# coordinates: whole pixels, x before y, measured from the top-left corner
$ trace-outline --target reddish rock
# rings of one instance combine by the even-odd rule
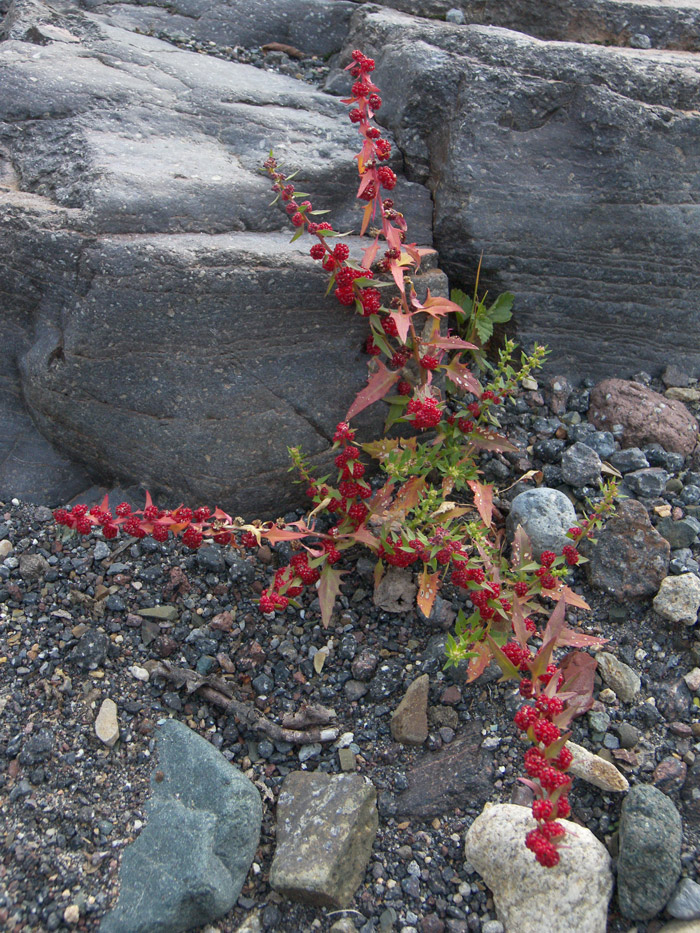
[[[682,402],[669,399],[637,383],[619,379],[608,379],[600,383],[592,390],[588,418],[599,430],[611,430],[613,425],[622,425],[624,429],[621,441],[623,447],[643,447],[653,443],[658,443],[667,450],[689,455],[695,447],[698,439],[698,423]]]
[[[687,774],[687,766],[683,761],[672,756],[663,759],[656,767],[653,773],[653,783],[660,790],[667,794],[680,790],[685,782]]]
[[[457,705],[462,700],[462,694],[458,685],[451,685],[444,690],[440,699],[441,704],[449,706]]]
[[[610,594],[620,601],[632,598],[640,598],[656,594],[667,573],[670,554],[670,544],[652,526],[645,508],[639,501],[628,499],[621,502],[614,517],[610,519],[597,537],[596,544],[585,546],[586,556],[590,558],[586,568],[590,583],[598,589]]]

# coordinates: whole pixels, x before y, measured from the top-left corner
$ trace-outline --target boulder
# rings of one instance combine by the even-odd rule
[[[624,447],[644,447],[657,443],[669,451],[680,453],[686,456],[692,452],[698,440],[698,423],[681,401],[671,400],[636,382],[613,378],[602,381],[592,389],[588,418],[599,430],[608,429],[620,424],[623,430],[620,440]]]
[[[404,154],[409,177],[425,181],[434,192],[434,239],[444,271],[469,291],[482,253],[481,283],[493,295],[508,289],[515,294],[513,327],[520,343],[546,342],[550,349],[550,372],[578,379],[583,373],[600,378],[640,371],[660,372],[683,346],[683,365],[692,376],[700,373],[700,311],[693,297],[700,284],[700,217],[694,209],[700,175],[700,113],[694,106],[700,92],[700,61],[685,52],[614,48],[567,41],[545,41],[495,26],[455,25],[365,5],[356,13],[340,64],[344,65],[351,48],[361,48],[377,60],[376,79],[384,94],[380,120],[393,131]],[[634,5],[646,12],[661,4],[607,3],[624,17]],[[521,3],[522,19],[533,20],[535,3]],[[554,2],[541,5],[543,21],[553,17]],[[508,16],[511,3],[485,5]],[[341,92],[341,78],[332,74],[328,85]],[[673,21],[674,8],[660,15]]]
[[[682,833],[681,818],[672,800],[656,788],[649,785],[637,785],[631,789],[622,805],[620,823],[619,852],[617,878],[617,892],[620,911],[625,918],[636,920],[649,920],[663,910],[673,891],[681,871],[681,849]]]
[[[590,560],[585,566],[590,583],[597,588],[612,595],[619,601],[640,598],[656,594],[662,581],[667,575],[670,552],[670,544],[652,526],[645,508],[641,503],[632,498],[620,502],[614,515],[597,535],[595,544],[584,542],[582,549]]]
[[[666,0],[662,3],[651,0],[538,0],[537,4],[528,0],[514,0],[506,4],[498,0],[481,0],[477,4],[471,0],[380,0],[379,5],[425,17],[443,19],[450,10],[460,11],[463,23],[503,27],[543,39],[639,48],[652,48],[700,51],[700,7],[692,0]]]
[[[124,850],[120,871],[120,888],[117,904],[101,923],[101,933],[176,933],[201,926],[225,914],[236,903],[256,851],[262,819],[260,796],[254,785],[209,743],[180,722],[170,719],[159,722],[156,732],[158,767],[151,778],[151,797],[147,804],[147,822],[137,839]]]
[[[529,537],[533,555],[538,559],[543,550],[551,550],[560,555],[564,546],[572,542],[567,536],[568,529],[577,525],[578,520],[573,506],[567,496],[561,491],[545,487],[527,490],[513,499],[506,526],[508,536],[511,541],[519,525]]]
[[[283,895],[305,903],[343,908],[348,906],[364,875],[378,827],[376,791],[370,781],[356,774],[331,775],[298,771],[290,773],[283,782],[277,806],[277,845],[270,872],[270,886]]]
[[[271,147],[319,208],[333,207],[332,221],[338,229],[357,229],[361,209],[355,200],[357,135],[341,103],[302,82],[247,65],[176,48],[172,44],[125,28],[114,9],[83,14],[59,2],[51,8],[35,0],[15,0],[0,47],[0,185],[0,250],[13,261],[0,267],[0,289],[6,296],[0,364],[6,375],[8,406],[0,418],[15,434],[2,436],[8,454],[37,440],[26,411],[45,440],[36,446],[37,476],[25,484],[27,497],[56,505],[87,485],[86,478],[144,483],[166,503],[210,504],[251,517],[277,516],[304,494],[289,482],[287,446],[300,445],[319,469],[328,464],[333,431],[367,377],[367,358],[361,351],[367,322],[324,295],[328,278],[310,258],[306,239],[292,244],[285,214],[271,205],[270,183],[258,170]],[[431,204],[427,190],[400,177],[395,192],[417,241],[431,242]],[[0,495],[16,495],[17,462],[0,467]],[[433,261],[422,286],[443,293],[447,284]],[[357,420],[368,433],[379,433],[383,415],[378,409]],[[236,17],[236,10],[210,3],[212,15]],[[58,38],[37,37],[36,29],[49,26]],[[401,157],[395,147],[393,166],[400,171]],[[82,467],[76,474],[69,469],[70,459]]]
[[[492,892],[498,917],[507,929],[523,933],[540,933],[545,927],[549,933],[604,933],[607,928],[607,909],[613,886],[610,858],[605,847],[587,828],[566,820],[560,821],[567,831],[559,848],[560,862],[556,867],[543,869],[536,861],[533,854],[525,845],[526,834],[537,826],[528,808],[510,804],[487,805],[465,835],[465,856]]]

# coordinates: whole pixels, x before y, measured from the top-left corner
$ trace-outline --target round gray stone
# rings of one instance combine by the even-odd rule
[[[563,546],[570,542],[566,535],[568,529],[578,523],[573,505],[563,493],[549,488],[531,489],[516,496],[512,503],[506,526],[510,541],[519,524],[530,538],[533,554],[538,559],[543,550],[551,550],[560,555]]]

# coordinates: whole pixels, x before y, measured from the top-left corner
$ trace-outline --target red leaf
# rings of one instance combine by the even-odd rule
[[[410,327],[411,316],[402,312],[392,311],[389,316],[395,321],[399,338],[402,343],[405,344]]]
[[[381,361],[376,360],[377,371],[371,376],[366,387],[359,393],[347,413],[345,420],[347,421],[372,404],[385,396],[389,390],[398,380],[400,376],[400,370],[390,372]]]
[[[479,425],[474,428],[470,438],[470,442],[479,449],[500,452],[515,452],[519,449],[511,443],[508,439],[491,429]]]
[[[483,642],[477,642],[469,648],[477,654],[470,659],[467,671],[467,682],[471,683],[479,677],[484,671],[492,659],[492,655],[487,645]]]
[[[392,275],[397,286],[403,295],[405,292],[404,275],[402,267],[395,261],[391,261],[390,266]]]
[[[456,336],[439,336],[430,340],[430,345],[447,349],[479,349],[474,345],[463,340],[463,339]]]
[[[575,715],[581,715],[591,708],[593,704],[594,677],[597,666],[596,660],[585,652],[573,651],[566,655],[560,666],[564,679],[563,689],[574,694],[567,702],[567,708],[575,710]]]
[[[466,365],[460,362],[457,356],[445,368],[445,372],[450,380],[459,388],[472,393],[479,397],[482,395],[482,388],[477,380]]]
[[[589,635],[566,627],[564,627],[560,633],[557,640],[557,646],[568,646],[580,648],[585,647],[599,647],[607,643],[609,639],[602,637]]]
[[[565,611],[566,607],[564,602],[560,601],[554,609],[548,620],[545,630],[542,637],[543,647],[547,642],[551,641],[555,643],[565,624]]]
[[[493,504],[493,486],[479,483],[478,481],[470,480],[468,484],[474,496],[474,501],[477,509],[486,526],[490,527],[492,522]]]
[[[340,592],[340,584],[341,578],[347,571],[336,570],[331,565],[326,564],[321,573],[320,580],[318,584],[318,592],[323,626],[327,628],[330,623],[333,609],[336,599]]]
[[[458,312],[463,313],[462,307],[446,298],[438,296],[432,297],[428,288],[426,301],[421,306],[423,310],[427,311],[432,316],[441,316],[446,314]]]

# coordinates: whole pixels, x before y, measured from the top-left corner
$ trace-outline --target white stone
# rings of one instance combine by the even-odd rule
[[[607,792],[626,792],[629,788],[629,783],[623,774],[611,763],[578,744],[568,741],[567,746],[573,756],[573,760],[568,770],[574,776]]]
[[[691,671],[684,675],[683,679],[691,692],[698,692],[700,689],[700,668],[696,667],[691,670]]]
[[[103,743],[109,747],[113,747],[119,737],[119,726],[117,716],[117,707],[113,700],[108,698],[103,701],[95,722],[95,731],[97,736]]]
[[[669,576],[664,579],[656,596],[653,601],[653,609],[662,617],[673,622],[682,622],[689,626],[696,623],[700,606],[700,579],[694,573],[687,573],[676,576]]]
[[[3,539],[5,540],[0,541],[0,560],[4,560],[12,553],[13,549],[12,543],[7,539]]]
[[[145,668],[141,667],[137,665],[132,665],[129,670],[133,677],[142,682],[147,683],[150,677],[149,671]]]
[[[65,910],[63,916],[64,922],[69,925],[74,925],[78,923],[80,918],[80,913],[79,908],[76,904],[70,904]]]
[[[563,820],[567,835],[559,847],[560,863],[553,868],[544,868],[537,863],[533,854],[525,845],[526,834],[537,826],[529,809],[510,804],[487,805],[465,835],[465,856],[492,892],[498,917],[508,931],[520,933],[543,933],[545,926],[548,933],[605,933],[607,926],[607,912],[613,884],[609,854],[601,842],[585,827]]]

